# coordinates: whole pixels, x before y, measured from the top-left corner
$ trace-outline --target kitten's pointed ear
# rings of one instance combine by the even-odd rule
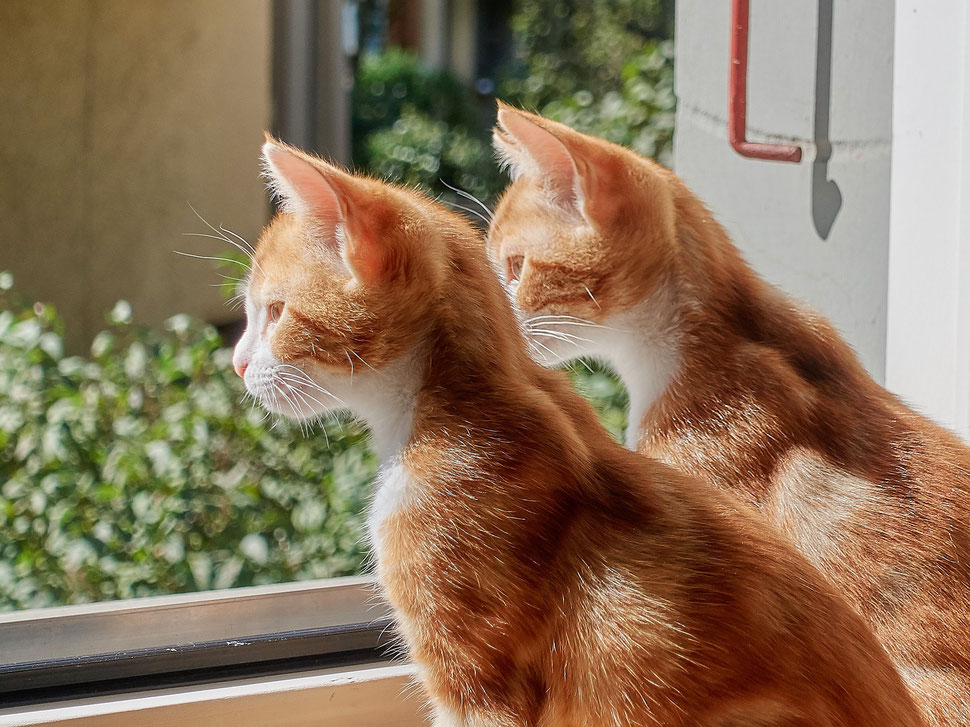
[[[268,136],[261,150],[270,186],[280,198],[284,210],[294,215],[312,227],[314,240],[323,246],[335,261],[342,263],[346,271],[362,282],[376,282],[388,272],[389,251],[385,249],[381,230],[388,218],[388,210],[367,180],[358,178],[328,163],[279,142]]]
[[[510,168],[513,178],[526,176],[539,178],[557,201],[566,208],[582,214],[584,206],[583,190],[577,161],[562,140],[544,126],[540,117],[518,110],[499,102],[498,123],[493,134],[493,144],[502,162]]]
[[[266,175],[272,190],[280,200],[283,210],[300,217],[311,217],[320,222],[336,227],[341,218],[339,201],[333,188],[326,180],[311,159],[305,154],[274,139],[268,133],[262,148],[262,158]]]

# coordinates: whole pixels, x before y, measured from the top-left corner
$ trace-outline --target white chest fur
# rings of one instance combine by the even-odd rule
[[[394,517],[405,511],[416,495],[418,488],[417,484],[405,465],[398,458],[394,458],[381,467],[376,480],[374,493],[368,514],[367,522],[370,539],[379,559],[386,535],[386,528],[393,527]]]
[[[626,442],[629,449],[636,450],[640,437],[640,428],[645,414],[676,377],[681,363],[680,346],[673,293],[662,287],[648,299],[633,309],[612,318],[604,328],[600,348],[597,353],[612,365],[628,390],[630,404]]]

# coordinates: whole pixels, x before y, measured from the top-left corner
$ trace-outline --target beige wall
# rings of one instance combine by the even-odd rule
[[[35,298],[54,302],[66,316],[70,345],[77,350],[103,325],[104,314],[120,297],[131,301],[136,319],[154,324],[177,312],[187,312],[215,323],[233,319],[213,284],[219,281],[211,264],[178,256],[172,250],[214,255],[228,245],[181,234],[207,231],[189,208],[189,202],[215,225],[220,223],[253,240],[269,209],[256,162],[263,131],[271,122],[271,0],[62,0],[51,2],[4,0],[0,5],[0,268],[14,271],[18,290]]]

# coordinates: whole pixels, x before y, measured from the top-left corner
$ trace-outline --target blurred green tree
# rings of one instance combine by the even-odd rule
[[[350,421],[328,421],[309,437],[287,422],[270,420],[248,402],[231,365],[231,349],[225,348],[214,329],[178,315],[160,333],[131,325],[129,305],[121,301],[110,314],[110,326],[94,340],[89,357],[63,356],[61,319],[50,305],[25,305],[6,290],[0,296],[0,610],[326,577],[360,572],[364,562],[362,512],[376,464],[362,427]],[[0,284],[9,288],[9,274],[0,274]]]

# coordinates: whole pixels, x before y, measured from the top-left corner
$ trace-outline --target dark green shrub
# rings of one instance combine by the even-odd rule
[[[478,108],[473,94],[455,75],[447,71],[427,68],[416,55],[402,49],[392,47],[380,53],[369,53],[362,56],[357,72],[352,97],[352,112],[353,154],[355,165],[371,168],[368,139],[373,132],[393,126],[407,108],[416,109],[431,122],[440,122],[447,127],[474,128],[479,125]]]
[[[0,610],[359,573],[363,560],[361,511],[376,464],[360,426],[332,421],[305,438],[295,426],[265,420],[262,412],[243,401],[243,390],[231,367],[231,349],[224,348],[215,330],[178,315],[170,320],[162,334],[129,325],[127,304],[116,305],[110,327],[95,339],[90,358],[63,356],[60,319],[50,306],[20,306],[6,293],[0,315]]]
[[[518,0],[511,22],[514,40],[514,61],[500,87],[503,95],[526,107],[540,109],[550,103],[584,90],[599,96],[622,90],[625,69],[630,59],[640,54],[648,42],[672,39],[673,32],[673,3],[669,0],[603,0],[594,3],[583,0]]]
[[[177,315],[162,333],[131,326],[126,304],[114,308],[109,329],[97,337],[88,358],[63,356],[61,322],[51,306],[27,306],[10,294],[10,275],[0,274],[0,610],[303,579],[359,572],[363,565],[362,512],[376,465],[362,428],[346,420],[315,426],[309,438],[287,423],[266,421],[260,411],[243,402],[243,390],[231,367],[231,354],[213,329]],[[671,22],[669,0],[614,0],[596,4],[571,0],[520,0],[514,23],[519,66],[500,86],[504,98],[664,161],[669,160],[673,112]],[[363,57],[352,98],[355,165],[388,178],[449,195],[440,178],[491,203],[505,185],[493,162],[489,137],[491,121],[468,87],[450,73],[425,69],[415,56],[394,49]],[[626,394],[613,375],[578,362],[568,369],[578,389],[594,403],[608,429],[619,439],[625,427]]]
[[[353,141],[355,165],[389,180],[421,187],[432,194],[444,196],[446,201],[457,202],[459,198],[447,185],[462,189],[480,198],[491,199],[501,188],[503,180],[494,163],[488,136],[473,92],[454,75],[446,71],[426,68],[416,56],[396,47],[383,52],[364,55],[359,68],[353,95]]]
[[[672,4],[666,0],[613,0],[601,3],[584,3],[577,0],[520,0],[512,21],[517,58],[499,83],[500,95],[511,103],[533,110],[587,132],[598,135],[669,164],[673,132],[675,100],[673,88]],[[416,56],[392,47],[384,52],[364,54],[356,79],[353,112],[354,159],[357,166],[391,180],[418,185],[450,202],[460,201],[446,185],[459,187],[491,205],[504,187],[507,180],[497,172],[489,139],[494,116],[490,101],[486,109],[462,81],[446,71],[428,69]]]
[[[551,101],[542,107],[541,112],[572,127],[630,148],[645,156],[653,158],[668,166],[671,162],[675,106],[676,102],[673,87],[673,49],[671,41],[648,41],[642,50],[629,59],[621,72],[622,87],[597,96],[587,90],[581,90],[557,100]]]
[[[367,152],[370,171],[384,178],[411,185],[415,185],[482,213],[475,204],[459,200],[440,180],[482,199],[491,199],[501,187],[503,180],[494,162],[491,147],[486,140],[470,135],[463,127],[449,127],[445,122],[436,121],[408,106],[403,109],[401,117],[389,128],[378,130],[367,138]]]
[[[670,165],[671,158],[675,103],[673,84],[672,3],[667,0],[611,0],[599,3],[586,3],[575,0],[520,0],[513,22],[516,60],[500,87],[503,96],[515,104],[563,122],[579,130],[602,137]]]

